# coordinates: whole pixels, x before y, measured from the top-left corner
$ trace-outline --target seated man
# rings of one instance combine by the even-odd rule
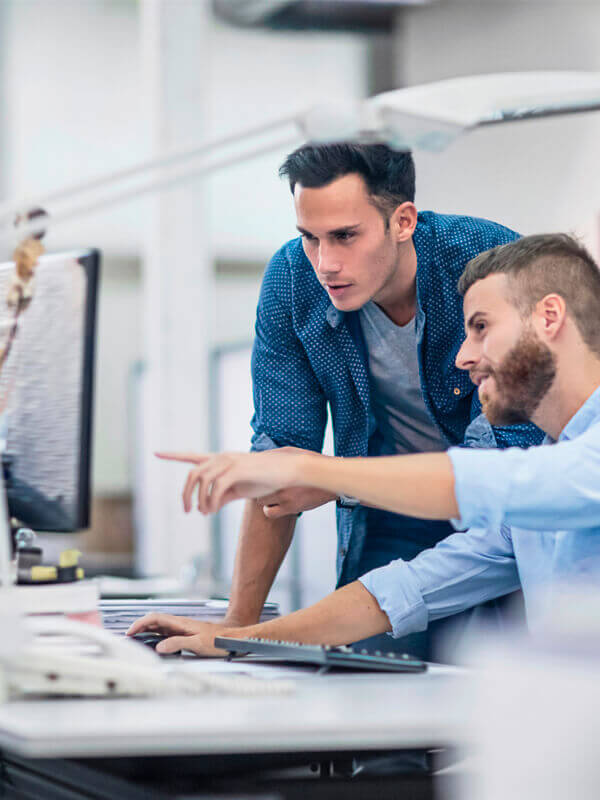
[[[565,583],[599,582],[600,563],[600,272],[587,251],[568,235],[529,236],[482,253],[469,262],[458,284],[463,295],[466,338],[456,358],[457,365],[470,373],[489,423],[503,425],[531,421],[547,433],[546,444],[528,449],[484,450],[453,448],[446,453],[369,458],[341,459],[290,449],[260,453],[199,456],[167,453],[165,457],[194,462],[184,490],[184,506],[189,512],[196,487],[200,512],[213,512],[238,497],[256,497],[290,486],[309,486],[357,497],[365,504],[421,518],[459,520],[459,526],[470,530],[455,533],[410,561],[396,560],[333,592],[313,606],[263,624],[232,628],[153,613],[134,623],[129,633],[150,630],[171,634],[156,649],[166,654],[184,647],[202,654],[214,652],[214,635],[249,636],[338,645],[387,631],[395,637],[422,630],[432,621],[523,587],[530,630],[540,626],[557,593]]]

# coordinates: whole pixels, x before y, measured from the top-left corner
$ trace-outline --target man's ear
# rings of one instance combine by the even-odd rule
[[[397,206],[390,218],[389,224],[390,230],[396,241],[403,242],[411,238],[416,228],[418,211],[414,203],[408,201]]]
[[[561,295],[552,293],[547,295],[538,302],[535,307],[534,312],[535,323],[541,335],[548,340],[554,340],[563,328],[567,314],[565,301]]]

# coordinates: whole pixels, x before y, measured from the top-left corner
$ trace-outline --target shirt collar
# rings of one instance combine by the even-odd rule
[[[559,441],[575,439],[595,423],[600,421],[600,388],[599,386],[569,421],[559,436]]]
[[[326,313],[326,317],[327,321],[331,327],[335,329],[340,323],[344,317],[344,312],[339,310],[334,306],[330,303],[327,309]]]

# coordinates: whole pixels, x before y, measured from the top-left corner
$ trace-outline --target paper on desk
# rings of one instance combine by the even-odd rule
[[[134,578],[126,578],[110,576],[100,576],[96,579],[99,583],[101,597],[105,598],[114,597],[128,597],[137,598],[141,596],[162,594],[167,595],[180,593],[188,588],[182,584],[181,579],[170,577]]]
[[[100,601],[99,607],[103,622],[105,628],[114,632],[124,634],[135,620],[149,613],[163,613],[189,617],[198,621],[218,622],[223,620],[228,607],[228,601],[223,599],[163,598],[155,599],[134,599],[128,600],[104,599]],[[266,621],[278,616],[278,605],[274,603],[266,603],[259,621]]]

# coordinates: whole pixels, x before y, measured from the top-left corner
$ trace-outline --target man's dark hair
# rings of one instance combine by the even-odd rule
[[[384,145],[365,145],[341,143],[325,144],[326,145],[305,144],[287,156],[279,171],[280,177],[287,177],[293,194],[297,183],[308,188],[319,188],[347,174],[359,174],[364,180],[373,204],[377,207],[387,221],[398,205],[408,201],[413,202],[415,195],[415,168],[411,153],[396,151]]]
[[[459,293],[464,296],[474,283],[493,274],[506,274],[509,279],[510,300],[524,316],[532,312],[536,304],[548,294],[558,294],[564,299],[567,311],[575,323],[584,342],[595,354],[600,355],[600,270],[589,252],[573,237],[566,234],[541,234],[529,236],[485,251],[469,261],[459,280],[458,287]]]

